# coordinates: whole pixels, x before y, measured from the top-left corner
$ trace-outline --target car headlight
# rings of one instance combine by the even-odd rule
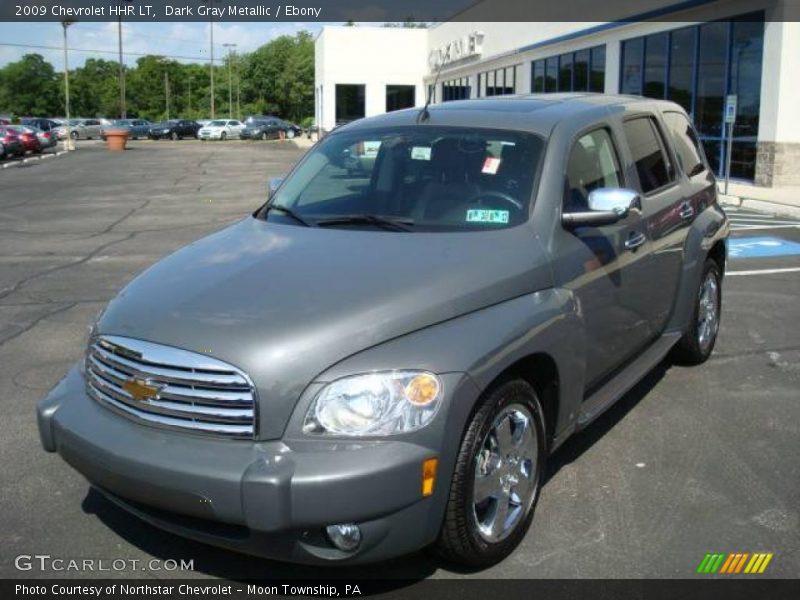
[[[438,411],[443,394],[443,385],[436,375],[423,371],[391,371],[359,375],[342,378],[327,385],[317,395],[306,416],[303,428],[305,433],[356,436],[376,436],[406,433],[420,429],[430,423]]]

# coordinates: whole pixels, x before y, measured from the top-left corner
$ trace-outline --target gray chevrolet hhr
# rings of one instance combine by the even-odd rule
[[[280,560],[338,564],[375,561],[433,545],[449,559],[478,567],[507,557],[524,536],[532,520],[549,453],[596,418],[669,353],[684,363],[702,363],[712,352],[719,325],[728,222],[717,201],[715,180],[688,116],[677,104],[633,97],[555,94],[452,102],[365,119],[340,128],[311,149],[284,180],[271,188],[268,203],[243,221],[182,249],[143,272],[112,300],[92,328],[86,356],[37,407],[43,448],[58,453],[114,503],[161,528],[213,544]]]

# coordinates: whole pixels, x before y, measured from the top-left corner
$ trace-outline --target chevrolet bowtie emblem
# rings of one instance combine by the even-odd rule
[[[153,383],[149,380],[135,379],[130,379],[125,381],[122,387],[127,392],[137,401],[153,400],[158,398],[159,393],[163,387]]]

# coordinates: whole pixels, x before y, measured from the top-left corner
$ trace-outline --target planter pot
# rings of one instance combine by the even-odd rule
[[[125,150],[129,134],[128,130],[122,129],[112,129],[105,132],[107,140],[107,147],[109,151],[121,151]]]

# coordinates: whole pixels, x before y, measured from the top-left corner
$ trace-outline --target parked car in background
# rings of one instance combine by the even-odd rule
[[[240,138],[245,125],[237,120],[222,119],[211,121],[199,129],[198,136],[200,140],[220,140]]]
[[[174,119],[155,124],[149,128],[148,137],[152,139],[166,139],[179,140],[185,138],[196,138],[200,126],[196,121],[181,119]]]
[[[129,135],[129,139],[136,139],[148,137],[150,128],[154,125],[145,119],[120,119],[115,121],[114,121],[112,125],[103,128],[101,135],[102,139],[106,140],[105,131],[108,129],[126,129]]]
[[[25,150],[22,142],[17,132],[8,125],[0,125],[0,139],[3,143],[5,148],[5,155],[7,159],[15,156],[24,156]]]
[[[7,128],[16,132],[19,138],[25,152],[38,153],[42,153],[42,146],[34,129],[21,125],[8,125]]]
[[[11,124],[12,120],[11,121],[11,117],[1,116],[0,117],[0,125],[6,125]]]
[[[76,119],[70,119],[69,124],[70,135],[72,139],[97,139],[101,138],[102,128],[101,122],[97,119],[84,119],[78,118]],[[56,129],[58,139],[64,139],[67,134],[66,122]]]
[[[694,366],[710,358],[719,329],[730,222],[719,203],[715,178],[687,113],[676,103],[629,96],[561,94],[457,101],[360,120],[331,133],[309,151],[257,212],[170,255],[132,280],[95,320],[83,357],[37,407],[40,439],[46,451],[57,452],[111,501],[151,524],[204,542],[280,560],[341,566],[383,560],[433,545],[443,557],[473,568],[490,566],[508,556],[527,535],[547,472],[548,459],[564,442],[597,419],[667,356]],[[347,175],[346,150],[360,146],[378,153],[367,174]],[[632,500],[628,489],[616,496],[593,490],[606,511],[629,511]],[[623,448],[607,444],[609,465],[633,460]],[[582,532],[595,518],[591,511],[571,523]],[[653,435],[661,423],[643,423],[641,435]],[[670,413],[670,397],[649,397]],[[669,495],[673,472],[659,480]],[[705,393],[701,374],[692,380]]]
[[[0,139],[0,160],[4,159],[6,155],[4,143]]]
[[[250,121],[242,131],[242,138],[249,139],[260,139],[264,140],[278,138],[282,132],[290,139],[302,134],[302,129],[296,125],[274,117],[262,119],[254,119]]]
[[[40,130],[46,132],[52,132],[64,123],[62,121],[58,121],[54,119],[46,118],[35,118],[27,117],[20,120],[21,124],[38,128]]]
[[[45,131],[37,127],[30,125],[24,125],[20,126],[27,132],[32,133],[37,137],[41,146],[42,150],[48,149],[57,145],[58,141],[57,137],[52,131]]]

